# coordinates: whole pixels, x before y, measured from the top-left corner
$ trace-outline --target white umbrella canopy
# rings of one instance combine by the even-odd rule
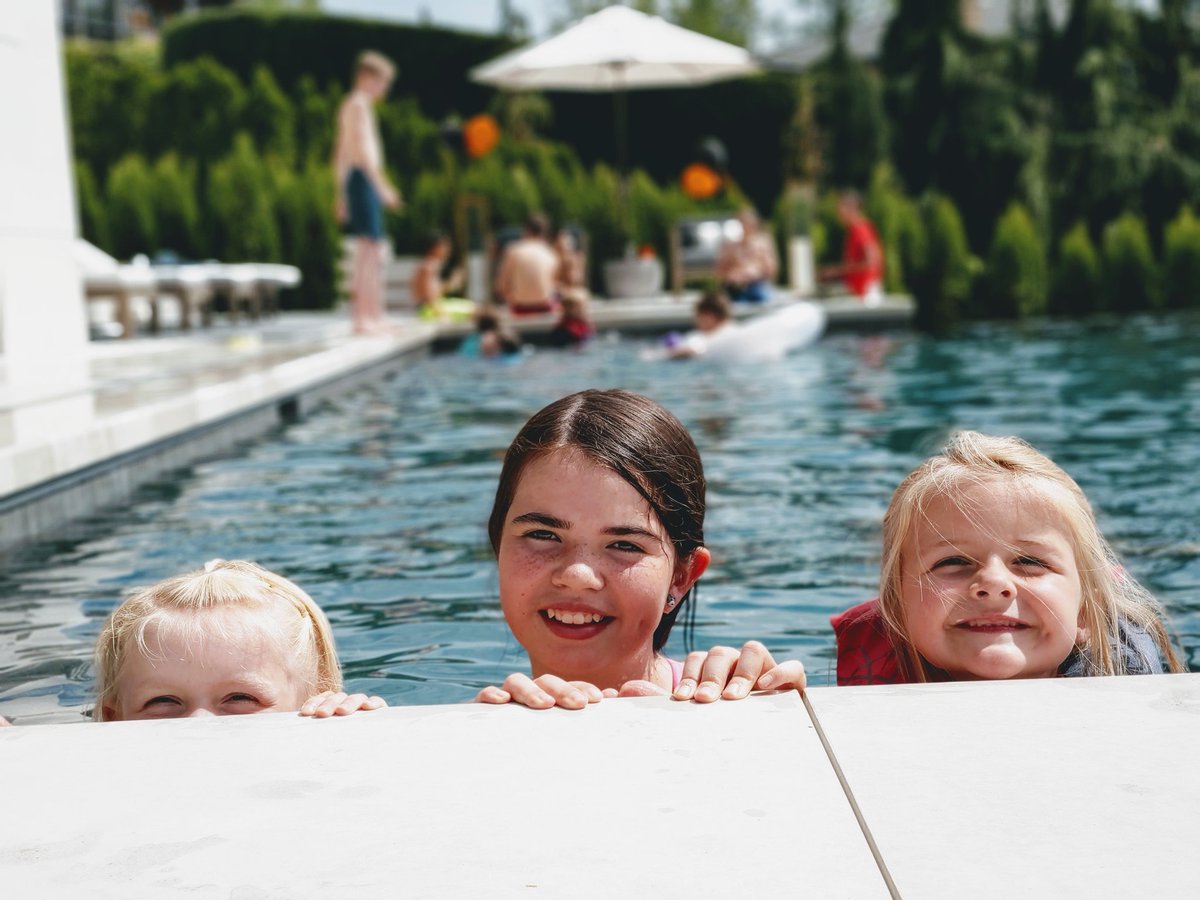
[[[556,90],[597,92],[699,85],[755,73],[760,70],[748,50],[697,33],[618,4],[599,11],[540,43],[520,48],[471,70],[471,76],[475,81],[510,90]]]

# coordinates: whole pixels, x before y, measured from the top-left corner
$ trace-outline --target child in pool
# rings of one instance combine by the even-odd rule
[[[485,687],[476,700],[494,703],[518,702],[534,707],[581,708],[606,696],[670,693],[678,699],[739,699],[755,689],[804,688],[804,671],[798,660],[777,665],[761,643],[749,642],[740,652],[729,647],[690,655],[682,665],[661,654],[670,631],[711,558],[703,537],[706,486],[699,453],[688,432],[674,416],[652,400],[621,390],[587,390],[558,400],[531,417],[506,453],[489,525],[489,536],[498,561],[500,601],[508,626],[529,655],[533,677],[514,673],[501,687]]]
[[[1052,461],[1020,439],[959,432],[940,455],[928,459],[900,483],[884,517],[880,596],[832,618],[838,642],[838,684],[884,684],[934,681],[1132,674],[1183,671],[1166,633],[1159,606],[1152,596],[1124,571],[1098,529],[1091,507],[1077,483]]]
[[[213,560],[200,571],[168,579],[131,596],[112,613],[98,637],[96,648],[97,689],[96,720],[110,721],[298,711],[304,716],[324,717],[386,706],[382,698],[344,692],[329,621],[313,600],[295,584],[250,562]]]

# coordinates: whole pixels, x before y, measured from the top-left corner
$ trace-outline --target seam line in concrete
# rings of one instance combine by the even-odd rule
[[[895,900],[901,900],[901,896],[871,832],[855,796],[835,755],[814,709],[806,693],[801,692],[801,698],[816,732],[855,817],[891,897]]]

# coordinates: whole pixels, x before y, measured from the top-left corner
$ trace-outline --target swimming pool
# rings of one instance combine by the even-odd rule
[[[1196,352],[1197,315],[1171,317],[971,327],[941,340],[903,333],[886,336],[835,334],[788,360],[737,367],[642,361],[635,341],[602,341],[582,353],[539,351],[515,366],[443,356],[422,360],[394,378],[348,395],[226,459],[205,463],[142,491],[130,507],[80,523],[77,539],[31,546],[7,559],[0,581],[0,710],[26,722],[80,721],[90,701],[90,651],[104,616],[129,589],[196,567],[212,556],[252,558],[294,579],[323,604],[333,622],[350,687],[381,694],[394,704],[457,702],[526,665],[498,610],[495,569],[484,528],[504,449],[528,415],[559,395],[587,387],[619,386],[650,394],[687,424],[703,454],[710,487],[707,537],[715,562],[701,586],[696,645],[761,638],[779,655],[801,657],[814,684],[833,681],[834,650],[828,615],[875,594],[880,519],[897,481],[958,426],[1023,435],[1052,456],[1083,484],[1126,565],[1164,601],[1191,666],[1200,666],[1200,357]],[[667,650],[683,652],[678,628]]]

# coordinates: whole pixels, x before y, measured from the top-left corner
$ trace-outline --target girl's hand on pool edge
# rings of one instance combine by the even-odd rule
[[[505,680],[502,687],[490,686],[483,688],[475,698],[476,702],[495,704],[517,703],[532,709],[545,709],[557,706],[566,709],[582,709],[591,703],[599,702],[606,694],[594,685],[581,681],[568,681],[553,675],[543,675],[533,679],[522,673],[514,673]]]
[[[694,700],[701,703],[713,702],[718,699],[737,700],[745,697],[753,690],[804,689],[806,681],[803,665],[796,659],[777,664],[765,646],[757,641],[748,641],[740,651],[730,647],[715,647],[707,653],[694,651],[686,658],[681,679],[673,695],[677,700]]]
[[[298,711],[301,716],[319,718],[350,715],[361,710],[365,711],[379,709],[387,706],[386,702],[378,696],[369,696],[361,693],[349,694],[338,691],[326,691],[307,700]]]
[[[10,726],[13,724],[1,715],[0,717],[0,727],[5,727]]]

